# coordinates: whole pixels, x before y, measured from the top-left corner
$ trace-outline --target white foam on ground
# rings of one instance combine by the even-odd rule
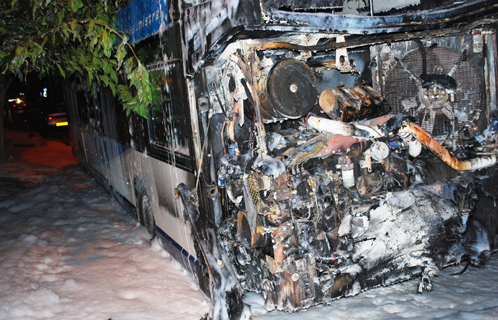
[[[53,172],[40,166],[24,163],[1,164],[0,175],[1,190],[0,199],[0,319],[18,320],[59,319],[111,319],[115,320],[138,319],[198,319],[208,312],[209,305],[205,297],[178,263],[162,250],[157,240],[149,241],[147,233],[112,198],[104,189],[78,167],[70,167]],[[21,174],[25,176],[33,173],[36,179],[17,179]]]

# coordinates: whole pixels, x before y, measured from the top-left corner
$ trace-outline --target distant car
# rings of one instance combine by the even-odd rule
[[[47,115],[47,125],[50,127],[55,127],[68,126],[68,122],[66,112],[58,112],[56,113],[52,113]]]
[[[12,112],[24,112],[26,109],[26,104],[23,98],[15,98],[13,99],[9,99],[8,101],[10,105]]]

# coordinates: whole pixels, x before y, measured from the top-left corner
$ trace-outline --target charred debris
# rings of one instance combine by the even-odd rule
[[[265,297],[265,308],[293,311],[357,294],[366,289],[418,278],[417,291],[432,290],[432,279],[446,266],[465,262],[475,266],[483,265],[497,248],[498,214],[496,203],[498,111],[496,107],[496,20],[489,17],[477,22],[447,24],[442,28],[431,27],[424,31],[418,24],[405,33],[388,24],[383,32],[347,34],[296,31],[301,20],[304,30],[313,29],[325,16],[311,18],[308,11],[323,12],[318,6],[288,11],[290,1],[274,1],[261,18],[267,25],[264,30],[234,29],[233,34],[203,56],[206,60],[191,61],[192,79],[196,92],[201,146],[198,151],[196,189],[181,184],[177,189],[186,207],[211,283],[212,318],[219,317],[224,307],[232,319],[243,314],[241,297],[244,291],[259,292]],[[438,12],[440,19],[446,19],[445,12]],[[277,29],[284,19],[288,25]]]

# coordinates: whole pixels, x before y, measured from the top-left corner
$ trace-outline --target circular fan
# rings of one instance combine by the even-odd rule
[[[472,64],[464,58],[466,54],[443,47],[419,48],[407,52],[387,74],[385,81],[385,97],[391,106],[393,112],[406,114],[414,117],[423,128],[435,137],[446,137],[451,131],[452,125],[455,125],[455,131],[461,130],[468,122],[475,124],[481,113],[480,95],[480,77]],[[451,102],[450,92],[454,93],[453,104]],[[424,73],[424,55],[426,68]],[[425,96],[421,97],[422,92]]]

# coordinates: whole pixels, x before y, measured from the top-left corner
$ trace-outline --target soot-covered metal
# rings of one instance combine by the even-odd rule
[[[191,188],[181,185],[177,190],[188,205],[186,211],[194,225],[202,223],[204,213],[209,211],[215,220],[209,240],[197,239],[212,279],[213,315],[224,314],[217,307],[230,309],[229,316],[236,319],[241,313],[243,292],[254,291],[264,295],[266,308],[293,311],[357,294],[366,289],[415,278],[419,279],[416,291],[433,290],[432,279],[446,266],[463,262],[478,266],[483,265],[498,246],[496,197],[498,193],[492,182],[496,179],[498,116],[496,105],[496,21],[490,16],[480,22],[461,23],[461,16],[453,17],[458,24],[448,25],[451,5],[429,16],[440,15],[446,29],[421,31],[422,22],[405,19],[410,13],[395,15],[399,22],[393,23],[387,14],[379,19],[385,22],[385,28],[376,29],[367,23],[368,32],[353,35],[329,33],[314,22],[326,19],[322,13],[337,10],[343,1],[317,1],[293,11],[294,1],[263,2],[263,27],[247,26],[205,55],[207,63],[193,67],[192,82],[195,86],[203,139],[202,154],[197,173],[207,188],[199,187],[200,197]],[[464,4],[458,13],[466,7],[483,12],[477,4]],[[316,32],[297,32],[300,25]],[[415,7],[413,19],[422,15]],[[482,203],[493,204],[486,211]],[[405,1],[409,5],[418,1]]]

